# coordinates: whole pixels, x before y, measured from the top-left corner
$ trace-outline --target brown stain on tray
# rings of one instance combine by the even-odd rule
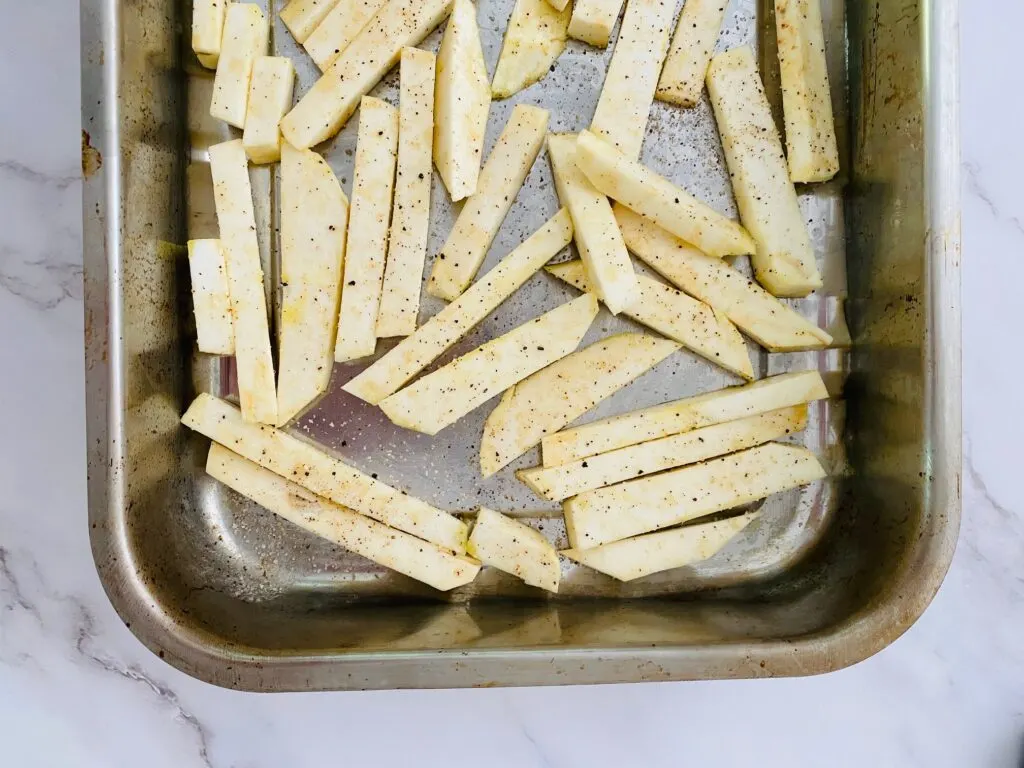
[[[102,155],[96,148],[91,145],[91,138],[89,133],[83,129],[81,137],[81,160],[83,179],[87,180],[93,176],[102,166]]]

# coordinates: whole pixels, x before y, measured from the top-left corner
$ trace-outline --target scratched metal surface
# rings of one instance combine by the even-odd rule
[[[516,514],[542,530],[560,546],[567,546],[558,505],[538,499],[513,473],[538,463],[538,450],[533,450],[488,480],[480,479],[477,451],[484,421],[497,400],[491,400],[433,438],[396,427],[379,410],[342,391],[341,386],[372,359],[336,366],[328,394],[292,426],[294,432],[327,448],[366,472],[444,509],[468,512],[481,505]],[[360,558],[313,539],[200,476],[196,512],[217,525],[234,557],[251,561],[250,574],[272,556],[274,577],[239,581],[236,570],[212,569],[207,578],[241,597],[253,598],[288,592],[299,583],[358,596],[423,594],[423,589]],[[831,481],[768,499],[761,518],[718,556],[705,563],[625,584],[566,561],[560,598],[584,596],[642,596],[674,594],[744,581],[777,573],[809,550],[827,525],[836,499]],[[642,160],[727,215],[737,215],[713,115],[706,98],[691,111],[656,102],[648,125]],[[549,108],[552,131],[577,131],[589,125],[614,45],[602,51],[572,40],[552,71],[536,85],[491,106],[485,150],[489,152],[516,102]],[[792,305],[826,328],[838,322],[846,286],[841,180],[802,191],[801,199],[825,279],[825,290]],[[579,423],[741,382],[738,378],[682,350],[592,410]],[[230,131],[207,116],[211,75],[191,69],[189,107],[192,155],[188,192],[190,206],[189,237],[216,236],[205,147],[230,136]],[[539,273],[434,365],[432,369],[579,294],[553,278]],[[482,267],[486,271],[559,209],[546,151],[538,158]],[[796,439],[823,457],[834,474],[844,472],[842,401],[812,405],[808,430]],[[845,351],[769,355],[752,342],[748,343],[757,376],[810,368],[819,368],[840,393],[847,364]],[[274,220],[276,184],[271,168],[252,168],[268,294],[277,309],[277,245]],[[731,1],[718,49],[749,43],[767,56],[765,12],[754,0]],[[493,73],[512,0],[480,2],[478,16],[489,71]],[[335,139],[320,147],[348,194],[351,190],[358,112]],[[299,95],[316,80],[316,67],[266,3],[274,19],[273,51],[296,62]],[[457,213],[435,172],[427,269],[447,236]],[[447,596],[460,602],[477,595],[542,596],[514,579],[487,571],[476,582]],[[837,95],[845,91],[841,4],[826,1],[831,73]],[[231,361],[203,357],[194,363],[198,387],[232,395]],[[602,310],[583,343],[640,326]],[[372,93],[398,105],[397,67]],[[424,295],[420,323],[442,308],[443,302]],[[836,99],[837,123],[845,124],[845,103]],[[440,29],[421,45],[436,51]],[[380,341],[378,356],[395,342]],[[768,65],[765,80],[774,82]]]

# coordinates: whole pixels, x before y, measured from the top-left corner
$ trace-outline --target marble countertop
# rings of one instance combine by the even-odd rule
[[[7,361],[0,387],[5,413],[0,439],[0,755],[3,766],[276,768],[280,766],[429,764],[431,753],[445,766],[591,766],[766,765],[1018,767],[1024,749],[1024,486],[1018,485],[1024,366],[1015,350],[1024,272],[1024,160],[1019,135],[1021,73],[1014,56],[1024,24],[1024,6],[993,0],[964,4],[963,45],[964,516],[960,543],[948,579],[924,617],[896,644],[851,669],[812,679],[514,690],[258,695],[221,690],[185,677],[149,654],[119,621],[102,592],[91,561],[86,532],[80,206],[78,16],[75,0],[36,0],[8,10],[0,37],[0,94],[7,105],[0,126],[0,318],[2,358]]]

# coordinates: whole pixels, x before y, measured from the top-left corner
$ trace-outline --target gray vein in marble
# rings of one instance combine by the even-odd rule
[[[44,311],[53,309],[66,300],[78,301],[82,300],[82,265],[67,261],[63,254],[50,250],[43,253],[37,258],[18,260],[19,251],[8,246],[0,246],[0,288]]]
[[[520,723],[521,732],[524,737],[531,746],[537,759],[537,764],[545,768],[552,768],[552,764],[547,758],[539,744],[525,724]]]
[[[1024,235],[1024,223],[1016,216],[1007,216],[1003,214],[984,185],[981,180],[981,168],[973,162],[968,162],[963,163],[965,185],[968,191],[983,203],[988,209],[993,218],[1007,222],[1016,229],[1019,234]]]
[[[145,688],[161,703],[171,709],[176,719],[184,723],[195,736],[200,764],[208,768],[215,768],[210,756],[210,733],[197,716],[183,706],[174,690],[145,673],[140,667],[119,662],[94,650],[98,638],[95,618],[85,602],[77,596],[56,593],[47,587],[41,573],[36,568],[35,576],[47,602],[69,605],[72,609],[69,613],[75,617],[73,650],[94,666]],[[31,615],[42,628],[44,620],[39,608],[29,597],[15,568],[10,550],[0,547],[0,593],[9,595],[10,602],[6,605],[0,604],[0,609],[8,611],[20,610]],[[18,666],[35,661],[30,654],[20,651],[12,655],[0,656],[0,662],[12,662]]]
[[[11,556],[9,550],[0,546],[0,585],[6,583],[11,602],[3,606],[5,610],[12,611],[16,608],[20,608],[31,615],[41,623],[40,613],[33,603],[29,601],[22,589],[10,563]]]
[[[84,657],[104,670],[146,687],[162,702],[170,707],[178,718],[194,732],[198,747],[198,755],[202,764],[208,768],[214,768],[209,755],[209,735],[207,730],[195,715],[184,708],[175,692],[169,687],[156,681],[135,665],[125,665],[96,653],[91,647],[96,636],[94,618],[85,603],[76,597],[70,596],[65,598],[76,607],[79,619],[75,644],[75,650]]]
[[[2,160],[0,164],[0,173],[9,174],[25,182],[54,186],[58,189],[64,189],[81,180],[81,175],[58,176],[41,172],[15,160]]]
[[[1012,521],[1017,518],[1017,514],[997,500],[988,487],[984,478],[980,472],[975,466],[969,443],[964,453],[963,463],[969,478],[976,489],[990,506],[1004,519]]]
[[[536,759],[536,764],[542,768],[551,768],[552,764],[545,753],[540,744],[531,732],[524,720],[520,715],[518,710],[507,695],[502,698],[506,715],[517,724],[523,737],[530,746],[533,753]]]

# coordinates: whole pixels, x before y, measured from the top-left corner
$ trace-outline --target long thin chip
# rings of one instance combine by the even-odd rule
[[[668,47],[675,4],[664,0],[629,0],[590,129],[594,133],[610,143],[625,155],[637,159],[640,155],[654,94]]]
[[[215,239],[189,240],[187,245],[191,282],[191,289],[197,333],[197,344],[200,351],[211,354],[234,355],[234,334],[226,264],[220,241]]]
[[[512,330],[508,333],[481,346],[382,401],[380,407],[392,421],[400,426],[432,435],[461,418],[480,405],[539,370],[570,354],[578,346],[599,310],[594,296],[584,295]]]
[[[385,0],[340,0],[304,42],[304,48],[322,72],[326,71],[348,47],[374,15],[384,4]]]
[[[397,391],[438,357],[464,337],[572,240],[572,224],[568,212],[562,208],[555,216],[459,297],[364,371],[344,385],[343,390],[374,405]]]
[[[638,295],[635,301],[624,310],[623,314],[682,344],[687,348],[711,362],[747,380],[754,379],[753,367],[743,338],[728,319],[707,305],[666,284],[642,275],[637,275]],[[593,292],[582,261],[571,261],[548,267],[547,272],[583,291]]]
[[[466,201],[445,243],[434,262],[427,290],[432,295],[451,301],[458,297],[472,282],[544,143],[549,115],[547,110],[527,105],[516,105],[480,173],[475,193]]]
[[[376,347],[376,330],[385,266],[387,238],[392,208],[399,129],[398,111],[384,100],[366,96],[362,102],[357,145],[342,295],[335,352],[336,362],[344,362],[372,355]]]
[[[332,137],[340,130],[355,111],[361,98],[371,90],[398,61],[403,47],[416,45],[448,15],[453,0],[389,0],[364,27],[352,42],[283,120],[281,126],[284,138],[297,148],[310,148]]]
[[[301,486],[267,470],[220,445],[213,444],[207,462],[207,472],[210,476],[297,526],[384,566],[443,591],[447,591],[473,581],[480,568],[479,562],[468,557],[456,555],[440,547],[380,523],[310,492]]]
[[[569,211],[573,221],[575,241],[589,278],[598,295],[614,315],[622,312],[636,300],[637,283],[633,267],[607,197],[593,186],[576,164],[576,137],[571,134],[551,134],[548,139],[548,153],[552,168],[559,200]]]
[[[814,454],[802,447],[778,443],[770,443],[702,463],[584,493],[567,500],[563,506],[569,540],[575,549],[587,549],[738,507],[780,492],[811,483],[825,477],[826,473]]]
[[[669,52],[657,86],[656,99],[689,108],[697,104],[703,91],[706,73],[714,51],[728,4],[725,0],[686,0],[679,16]]]
[[[549,436],[543,441],[543,460],[546,467],[562,465],[598,454],[715,424],[826,398],[829,394],[818,371],[804,371],[777,375],[745,385],[728,388],[643,409],[593,422]]]
[[[788,162],[790,177],[794,182],[810,183],[827,181],[836,175],[840,166],[825,49],[820,0],[775,0],[775,10]]]
[[[407,47],[402,53],[400,76],[399,136],[393,212],[386,265],[376,328],[377,337],[408,336],[416,330],[429,231],[430,197],[432,168],[433,111],[436,57],[433,53]]]
[[[670,181],[635,160],[621,153],[608,143],[589,131],[582,131],[577,142],[575,157],[576,164],[591,184],[602,194],[614,199],[713,256],[743,255],[751,253],[755,250],[754,240],[740,224],[724,216]]]
[[[315,446],[274,427],[245,422],[235,406],[208,394],[199,394],[182,418],[183,424],[280,476],[297,483],[315,493],[381,522],[458,553],[465,553],[468,527],[457,518],[359,471]]]
[[[579,563],[622,581],[630,581],[659,572],[691,565],[707,560],[720,551],[759,516],[756,512],[709,523],[697,524],[627,539],[586,550],[570,549],[559,553]]]
[[[558,431],[637,378],[678,349],[679,344],[641,333],[624,333],[602,339],[544,368],[508,390],[486,421],[480,448],[480,464],[483,477],[489,477],[531,448],[539,444],[544,436]]]
[[[558,501],[588,491],[745,449],[801,431],[805,428],[807,421],[807,405],[799,405],[662,438],[623,448],[554,467],[539,467],[519,471],[516,475],[542,498]]]
[[[751,258],[758,281],[773,295],[786,297],[803,297],[823,285],[816,263],[814,250],[793,182],[790,178],[781,142],[751,49],[745,47],[730,50],[713,58],[707,74],[707,85],[718,126],[740,217],[757,245]],[[677,235],[687,240],[685,233],[676,230]],[[691,240],[694,245],[701,247],[701,243]]]
[[[240,401],[245,420],[276,424],[277,402],[266,299],[247,158],[241,139],[210,146],[209,154],[217,216],[227,268],[235,338],[235,354]]]
[[[617,203],[614,213],[625,242],[631,251],[670,282],[723,314],[745,333],[767,349],[774,352],[795,351],[828,347],[833,343],[832,337],[786,304],[773,296],[749,277],[718,258],[709,256],[634,212]]]

